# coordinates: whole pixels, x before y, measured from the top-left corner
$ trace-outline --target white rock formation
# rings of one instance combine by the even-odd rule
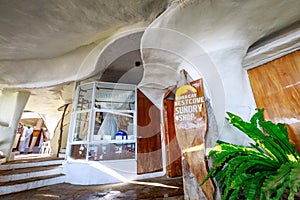
[[[156,95],[162,90],[175,84],[179,77],[178,72],[181,68],[185,68],[194,78],[199,77],[203,77],[206,85],[208,95],[211,99],[220,133],[222,131],[221,139],[228,140],[243,144],[248,141],[235,136],[224,123],[225,111],[233,112],[249,119],[255,108],[255,104],[249,83],[247,73],[243,68],[242,63],[248,49],[251,45],[265,36],[282,29],[288,25],[297,22],[300,17],[300,13],[297,11],[300,7],[300,1],[282,1],[195,1],[181,1],[181,3],[175,3],[170,7],[146,29],[142,39],[141,48],[144,64],[144,77],[140,86],[159,105],[162,101],[153,94],[153,90],[157,89]],[[294,34],[294,39],[299,37]]]
[[[83,80],[96,75],[99,77],[113,60],[113,56],[126,53],[126,51],[120,53],[118,47],[113,45],[122,38],[130,39],[130,35],[140,34],[145,29],[140,46],[143,60],[144,73],[142,82],[138,85],[157,105],[161,105],[162,95],[166,89],[176,84],[179,79],[179,70],[185,68],[193,78],[204,77],[207,96],[211,99],[219,129],[222,133],[221,138],[232,138],[224,121],[225,111],[231,111],[246,117],[250,116],[255,106],[246,71],[242,66],[253,67],[283,54],[286,49],[290,52],[299,48],[299,35],[300,1],[296,0],[283,1],[279,0],[226,1],[212,0],[178,0],[174,1],[162,0],[99,0],[42,1],[34,0],[21,1],[15,0],[1,2],[0,9],[0,88],[4,90],[24,90],[32,92],[25,109],[38,112],[47,116],[46,121],[52,132],[61,114],[56,110],[61,106],[72,101],[75,81]],[[260,43],[247,55],[248,48],[259,40],[275,34],[289,26],[288,31],[272,40],[264,40]],[[134,41],[129,49],[136,50],[140,41]],[[6,116],[11,115],[1,111],[0,118],[7,122]],[[12,128],[7,134],[14,134],[16,127]],[[243,143],[243,139],[235,142]],[[266,57],[263,52],[268,52]],[[126,77],[127,81],[131,78]]]

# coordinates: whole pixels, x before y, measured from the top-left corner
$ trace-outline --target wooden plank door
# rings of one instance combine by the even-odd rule
[[[160,115],[160,111],[142,92],[138,90],[137,95],[137,137],[138,135],[137,143],[137,173],[141,174],[159,171],[162,171],[162,160],[161,139],[161,135],[160,124],[161,120]]]
[[[181,159],[182,153],[177,141],[175,128],[174,119],[174,100],[172,99],[164,99],[164,127],[165,129],[164,134],[166,149],[165,147],[166,153],[166,175],[169,177],[173,177],[182,176],[182,166]]]
[[[288,128],[290,141],[294,145],[298,145],[297,151],[300,153],[300,82],[300,50],[295,52],[248,71],[249,78],[256,103],[258,108],[264,108],[265,110],[264,115],[266,120],[270,120],[276,123],[286,123]]]

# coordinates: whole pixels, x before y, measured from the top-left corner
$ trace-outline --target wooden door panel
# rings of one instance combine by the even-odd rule
[[[141,174],[159,171],[162,171],[162,154],[161,145],[160,114],[160,110],[140,91],[138,91],[137,98],[137,126],[138,124],[137,131],[138,138],[137,145],[137,173]]]
[[[182,154],[176,137],[176,134],[174,122],[174,100],[165,99],[164,102],[165,110],[164,114],[164,118],[165,136],[164,134],[166,149],[166,175],[169,177],[173,177],[182,176],[182,167],[181,158]]]
[[[299,144],[298,148],[298,152],[300,152],[300,103],[300,52],[297,51],[268,63],[248,71],[249,78],[255,99],[258,108],[264,108],[265,112],[264,113],[266,120],[270,120],[276,123],[284,123],[288,124],[289,136],[292,144]]]

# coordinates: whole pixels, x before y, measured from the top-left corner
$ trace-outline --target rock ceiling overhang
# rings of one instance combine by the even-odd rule
[[[282,1],[278,0],[256,1],[198,1],[182,1],[183,3],[178,5],[174,4],[170,7],[146,29],[142,39],[141,46],[145,73],[141,85],[144,90],[157,104],[161,104],[161,99],[157,98],[157,94],[164,92],[161,90],[177,83],[179,79],[178,71],[182,65],[199,72],[192,78],[203,77],[212,103],[218,124],[219,130],[223,129],[225,111],[241,112],[245,110],[245,115],[250,113],[255,104],[245,72],[242,65],[244,59],[250,46],[263,38],[272,37],[274,33],[298,22],[300,18],[300,1]],[[166,75],[163,80],[154,82],[152,78],[161,71]],[[299,45],[299,35],[296,34],[295,44],[293,50],[297,49]],[[272,53],[285,50],[285,46],[283,45]],[[170,34],[163,34],[168,31]]]
[[[74,82],[94,75],[99,72],[103,72],[103,70],[106,66],[95,65],[96,61],[92,63],[91,57],[95,58],[101,56],[93,54],[101,54],[102,50],[114,40],[123,35],[133,30],[143,30],[168,6],[169,0],[163,0],[159,1],[155,0],[94,0],[84,1],[78,0],[56,1],[51,0],[47,1],[31,0],[26,1],[10,0],[12,1],[2,1],[0,5],[0,89],[19,90],[26,90],[32,92],[25,109],[37,112],[43,114],[47,114],[47,119],[58,121],[60,114],[56,109],[66,103],[70,103],[73,96],[74,86]]]
[[[51,86],[71,81],[79,80],[89,75],[79,71],[82,63],[95,47],[99,48],[103,47],[118,34],[136,28],[143,28],[149,25],[150,22],[165,9],[167,5],[167,1],[144,0],[115,1],[105,0],[92,0],[87,2],[79,0],[63,1],[38,1],[36,0],[22,1],[13,0],[0,3],[0,27],[1,31],[0,36],[0,71],[1,75],[0,80],[0,88],[20,88],[24,87],[31,88]]]
[[[1,33],[0,60],[19,60],[42,59],[49,59],[61,56],[77,49],[105,39],[111,36],[117,30],[137,23],[146,25],[150,22],[161,12],[167,7],[167,1],[143,0],[113,0],[95,0],[83,1],[79,0],[57,1],[48,0],[50,1],[29,0],[25,1],[11,0],[9,1],[2,1],[0,7],[0,25]]]
[[[95,0],[83,1],[79,0],[61,1],[44,1],[32,0],[24,1],[12,0],[1,2],[0,8],[0,88],[30,89],[34,97],[38,97],[43,100],[50,99],[49,105],[41,105],[39,110],[46,110],[45,113],[55,110],[64,103],[63,95],[74,89],[72,85],[62,85],[62,83],[70,83],[96,73],[95,66],[88,66],[91,68],[79,72],[81,65],[95,48],[105,47],[119,33],[137,28],[167,28],[188,36],[201,45],[205,51],[214,56],[218,56],[223,53],[237,51],[239,54],[231,54],[233,61],[238,57],[242,61],[249,47],[255,42],[300,20],[300,2],[296,0],[286,1],[277,0],[231,1],[188,0],[182,1],[132,0]],[[171,83],[159,82],[164,80],[154,76],[157,71],[150,68],[151,56],[147,57],[142,51],[145,64],[145,73],[150,76],[144,76],[143,83],[146,88],[166,88]],[[147,31],[143,38],[142,48],[145,43],[160,44],[163,38],[172,39],[161,35],[147,38]],[[197,56],[190,47],[177,40],[169,43],[183,49],[187,53],[191,52]],[[178,77],[175,72],[175,77],[168,79],[176,81]],[[226,72],[225,65],[218,70]],[[37,106],[36,102],[31,102],[31,106]],[[171,74],[178,69],[172,69]]]

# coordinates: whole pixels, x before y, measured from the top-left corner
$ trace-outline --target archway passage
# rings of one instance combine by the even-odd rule
[[[41,156],[50,156],[51,151],[50,142],[49,143],[50,136],[46,125],[43,118],[39,114],[32,112],[24,112],[21,118],[17,129],[16,134],[12,148],[12,152],[9,160],[22,159],[26,159],[37,158]],[[47,151],[44,147],[48,140]]]
[[[297,151],[300,153],[300,106],[299,102],[300,98],[300,51],[298,51],[268,63],[248,71],[249,77],[256,103],[258,108],[264,108],[265,110],[264,114],[266,120],[270,120],[277,123],[286,123],[288,128],[290,141],[294,145],[298,145]]]

